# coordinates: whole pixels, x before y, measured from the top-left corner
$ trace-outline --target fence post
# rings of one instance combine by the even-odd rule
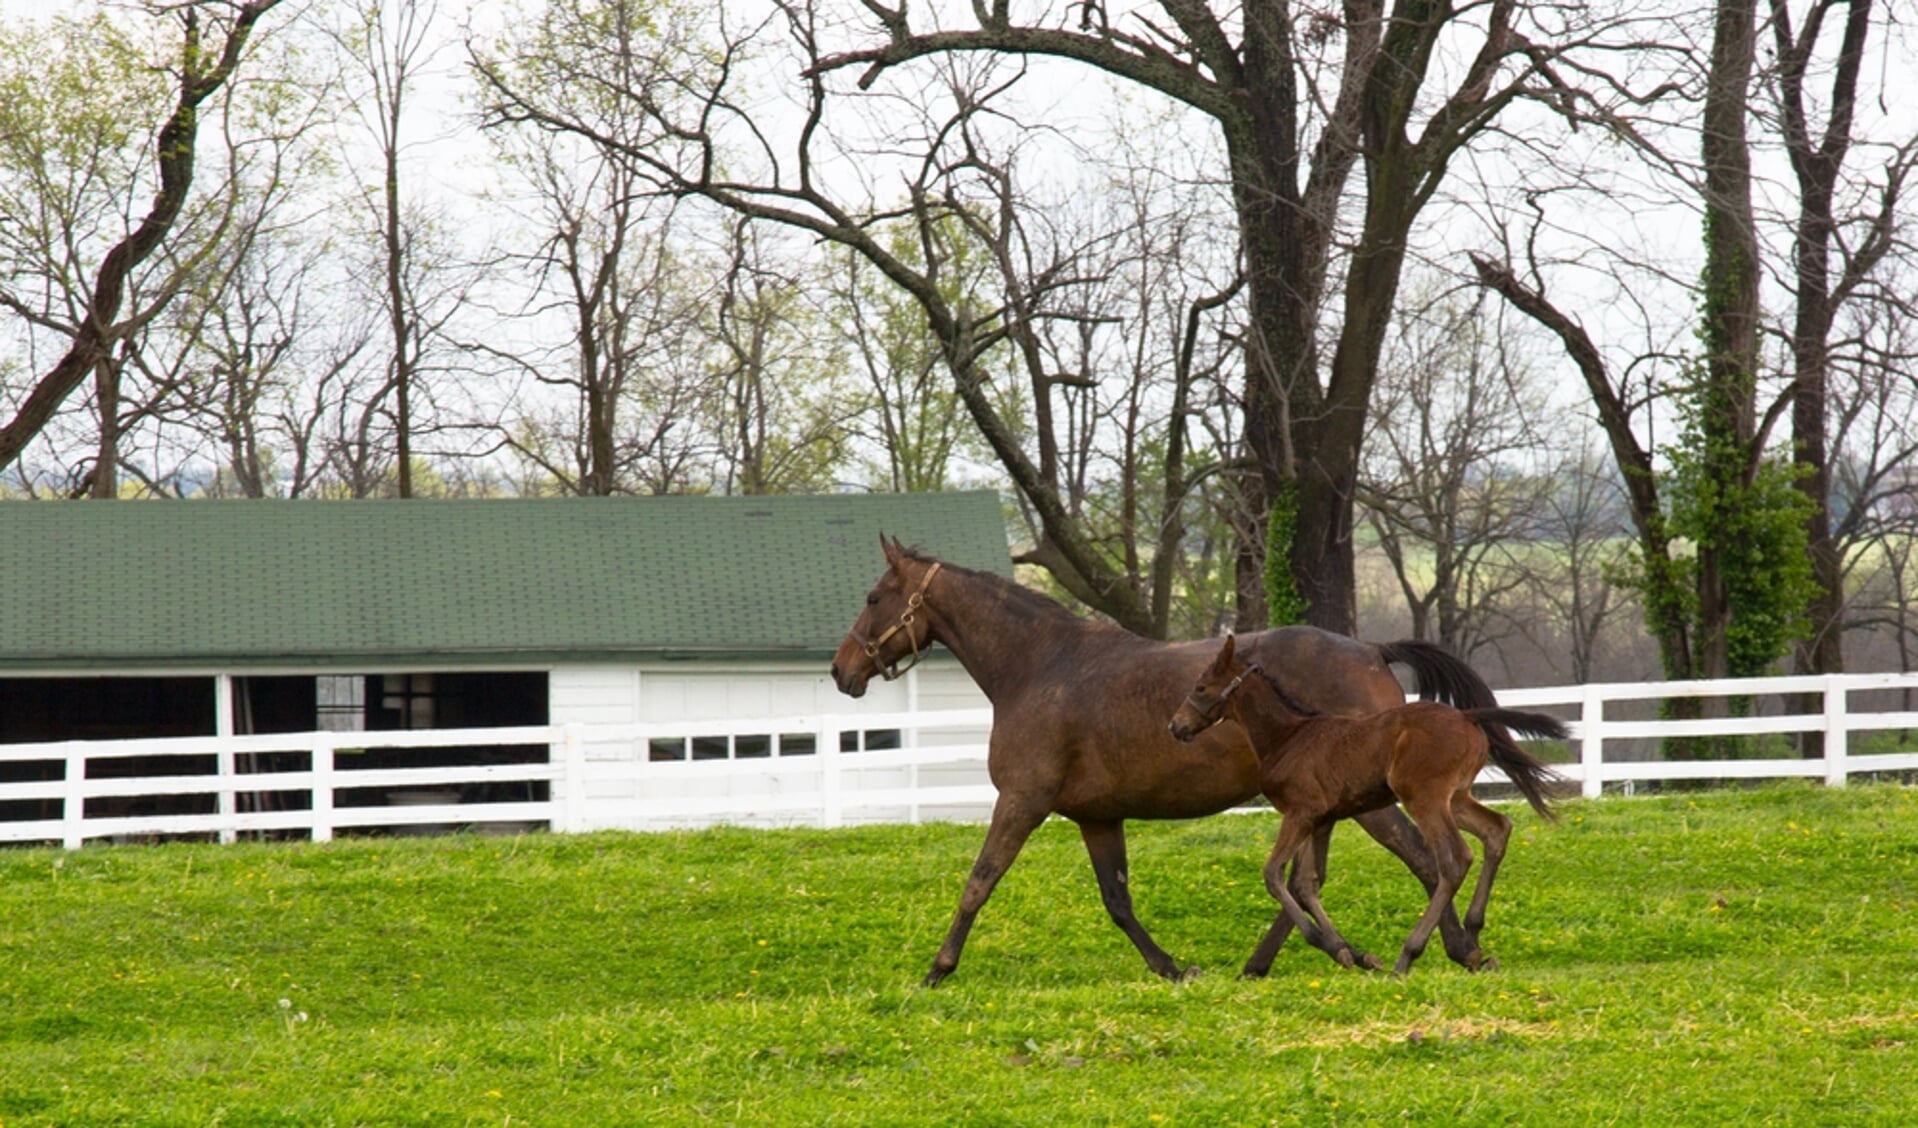
[[[64,794],[62,808],[62,845],[69,850],[78,850],[84,843],[84,809],[85,803],[84,786],[86,767],[85,745],[76,743],[69,746],[65,760]]]
[[[235,736],[233,692],[234,684],[231,674],[222,673],[215,676],[216,773],[218,777],[217,810],[221,825],[217,832],[218,842],[231,844],[237,840],[237,757],[229,741]]]
[[[331,732],[314,732],[312,736],[311,752],[312,786],[311,794],[312,808],[311,834],[313,842],[328,842],[333,836],[334,789],[336,758],[336,746]]]
[[[584,826],[584,792],[585,788],[584,751],[578,722],[570,722],[561,726],[561,738],[559,750],[565,801],[559,810],[561,824],[553,829],[568,833],[578,833]]]
[[[842,787],[841,734],[838,726],[823,722],[817,737],[821,771],[821,825],[827,828],[843,827],[843,798]]]
[[[1823,695],[1824,705],[1824,733],[1825,785],[1832,787],[1842,787],[1847,784],[1848,760],[1847,692],[1837,675],[1826,675]]]
[[[1603,780],[1603,753],[1604,699],[1599,686],[1587,683],[1583,697],[1580,748],[1580,761],[1583,775],[1582,794],[1585,798],[1592,799],[1602,796]]]

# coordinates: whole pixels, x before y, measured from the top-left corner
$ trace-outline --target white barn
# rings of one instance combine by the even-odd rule
[[[525,816],[564,804],[568,828],[686,825],[718,820],[776,823],[811,818],[769,800],[758,817],[718,800],[817,786],[821,770],[849,789],[897,788],[945,773],[955,783],[984,784],[978,762],[861,768],[853,753],[981,740],[984,697],[945,651],[857,702],[836,693],[827,662],[882,570],[881,533],[969,567],[1010,574],[1002,510],[990,491],[911,495],[367,501],[25,502],[0,504],[0,781],[0,840],[37,840],[62,819],[65,839],[149,835],[167,820],[240,812],[243,826],[295,829],[302,804],[333,809],[340,828],[419,824],[409,807],[461,808],[451,825],[551,822]],[[431,730],[563,730],[565,739],[448,747],[432,745]],[[133,741],[166,751],[167,768],[127,753],[83,761],[59,753],[69,741]],[[208,778],[204,793],[179,784],[136,795],[110,778],[135,773]],[[310,785],[240,793],[213,778],[234,771]],[[918,732],[910,717],[954,709],[972,713],[974,724]],[[339,776],[321,797],[316,754],[291,735],[316,734]],[[820,756],[820,715],[844,715],[835,756]],[[977,793],[962,803],[910,813],[918,818],[982,814]],[[395,783],[401,771],[442,768],[443,785]],[[568,772],[551,767],[566,739],[578,739]],[[899,817],[873,807],[830,822]]]

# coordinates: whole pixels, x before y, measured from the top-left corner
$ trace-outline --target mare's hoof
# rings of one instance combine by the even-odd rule
[[[923,979],[921,985],[924,988],[936,987],[950,974],[952,969],[942,969],[934,967]]]
[[[1269,972],[1269,967],[1255,967],[1247,964],[1240,973],[1239,978],[1243,980],[1258,980],[1266,978]]]
[[[1335,961],[1343,968],[1354,968],[1358,962],[1353,950],[1349,948],[1341,948],[1334,956]]]

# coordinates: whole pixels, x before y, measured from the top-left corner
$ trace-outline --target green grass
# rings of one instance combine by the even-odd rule
[[[1041,829],[982,915],[959,971],[938,990],[918,989],[981,837],[980,827],[337,842],[322,846],[178,846],[0,853],[0,1124],[620,1124],[722,1122],[1255,1124],[1260,1123],[1908,1123],[1918,1098],[1918,792],[1906,787],[1784,788],[1567,804],[1564,823],[1545,826],[1523,811],[1485,938],[1504,969],[1470,976],[1433,948],[1407,978],[1343,970],[1293,940],[1262,983],[1232,974],[1273,911],[1257,876],[1275,822],[1269,814],[1134,828],[1133,882],[1143,919],[1175,956],[1209,970],[1186,985],[1155,980],[1103,913],[1074,828],[1056,821]],[[1389,957],[1421,908],[1416,884],[1355,830],[1341,829],[1326,903],[1346,933]]]

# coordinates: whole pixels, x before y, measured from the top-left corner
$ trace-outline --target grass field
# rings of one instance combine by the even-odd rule
[[[1568,804],[1558,826],[1523,812],[1485,938],[1504,969],[1475,977],[1447,962],[1436,944],[1408,978],[1341,970],[1294,939],[1264,982],[1232,974],[1273,911],[1257,876],[1275,820],[1268,814],[1134,828],[1132,878],[1142,917],[1175,956],[1209,970],[1190,984],[1155,980],[1103,912],[1073,827],[1044,826],[983,913],[959,971],[938,990],[918,989],[982,834],[979,827],[387,840],[308,845],[179,846],[0,852],[0,1125],[907,1123],[1199,1125],[1229,1123],[1909,1123],[1918,1107],[1918,789],[1792,787]],[[1340,829],[1326,904],[1349,937],[1392,953],[1421,908],[1417,885],[1356,830]]]

